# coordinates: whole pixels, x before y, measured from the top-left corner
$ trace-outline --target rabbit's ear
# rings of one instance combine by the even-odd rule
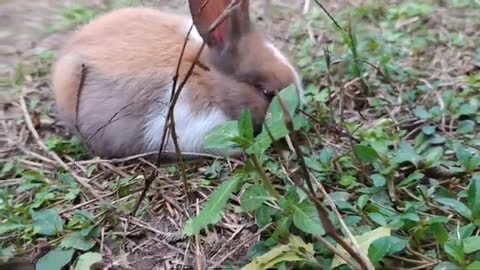
[[[190,9],[195,26],[207,45],[213,48],[222,50],[226,47],[229,47],[244,34],[250,31],[251,25],[249,15],[249,0],[189,0]],[[232,2],[237,2],[238,6],[230,13],[225,20],[216,27],[214,31],[210,32],[209,29],[224,12]]]

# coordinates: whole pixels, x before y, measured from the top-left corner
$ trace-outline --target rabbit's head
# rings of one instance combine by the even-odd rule
[[[195,26],[208,47],[210,60],[213,66],[226,75],[233,78],[237,81],[248,85],[252,88],[269,96],[285,88],[291,84],[295,84],[300,96],[302,92],[302,84],[301,79],[295,68],[281,52],[264,36],[257,30],[250,20],[249,7],[249,0],[189,0],[190,9]],[[217,19],[228,13],[224,20],[212,32],[210,29]],[[236,7],[230,12],[224,12],[231,6]]]

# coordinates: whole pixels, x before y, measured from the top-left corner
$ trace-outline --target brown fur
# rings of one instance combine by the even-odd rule
[[[61,118],[73,129],[74,121],[78,116],[78,130],[83,141],[88,143],[93,152],[103,156],[118,157],[139,153],[145,151],[144,130],[148,115],[168,106],[165,102],[170,93],[170,88],[179,56],[188,28],[185,17],[145,8],[127,8],[104,15],[75,33],[62,52],[56,65],[53,76],[54,91]],[[209,108],[220,108],[230,119],[238,119],[243,109],[250,108],[254,117],[256,128],[259,129],[270,100],[255,86],[260,82],[266,84],[262,87],[279,90],[291,83],[294,78],[291,70],[272,55],[272,51],[264,45],[264,39],[254,30],[238,37],[236,47],[231,44],[228,52],[220,51],[215,48],[206,48],[199,61],[201,65],[196,66],[193,74],[182,94],[197,112],[208,111]],[[180,70],[180,81],[184,78],[189,67],[193,61],[201,43],[192,41],[188,43]],[[80,94],[78,93],[82,80],[82,64],[86,67],[85,79]]]

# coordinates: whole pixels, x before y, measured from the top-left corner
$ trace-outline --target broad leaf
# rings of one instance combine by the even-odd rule
[[[459,201],[453,199],[447,198],[436,198],[435,200],[440,203],[451,208],[451,209],[455,211],[461,215],[468,219],[472,219],[472,213],[471,211],[466,205]]]
[[[447,242],[449,238],[448,231],[442,223],[434,223],[431,225],[431,229],[436,238],[437,241],[441,244],[443,244]]]
[[[4,248],[0,248],[0,266],[1,264],[1,263],[5,263],[7,262],[15,256],[16,250],[14,245],[11,245]]]
[[[60,247],[65,248],[71,248],[84,251],[88,251],[94,247],[96,242],[93,240],[86,239],[86,238],[82,236],[80,232],[75,232],[68,235],[64,238],[60,244]]]
[[[391,229],[384,227],[379,227],[379,228],[361,235],[359,236],[355,236],[355,238],[360,247],[359,250],[364,256],[368,256],[368,251],[371,245],[374,241],[383,237],[391,235]],[[333,259],[331,269],[335,268],[341,265],[345,264],[344,260],[336,255]],[[337,245],[337,249],[341,252],[348,257],[352,257],[347,254],[345,250]],[[352,242],[348,239],[344,239],[349,243]]]
[[[463,249],[465,253],[469,254],[480,250],[480,236],[474,236],[472,237],[465,238],[463,244]]]
[[[368,146],[359,144],[358,144],[354,146],[354,151],[355,153],[363,162],[370,163],[377,161],[381,158],[380,157],[376,151],[372,148]]]
[[[476,270],[480,269],[480,261],[476,261],[474,262],[473,262],[466,267],[466,270]]]
[[[480,176],[476,175],[471,181],[468,191],[468,206],[472,213],[473,218],[476,219],[480,219]]]
[[[241,182],[241,178],[235,178],[225,182],[217,188],[215,192],[212,193],[209,200],[206,204],[203,210],[194,218],[187,221],[184,228],[184,234],[191,236],[197,234],[208,225],[216,223],[221,220],[221,215],[226,204],[232,193],[237,190],[238,186]]]
[[[468,164],[473,155],[472,153],[467,150],[464,146],[460,144],[456,144],[454,147],[457,159],[461,162],[464,167],[468,167]]]
[[[438,264],[432,269],[435,270],[462,270],[461,268],[454,264],[450,262],[442,262]]]
[[[58,209],[49,209],[39,212],[34,212],[32,215],[32,220],[34,228],[34,233],[42,235],[51,236],[55,236],[63,231],[63,221],[60,216]]]
[[[466,134],[471,133],[474,131],[475,127],[475,122],[471,120],[463,120],[465,121],[460,121],[458,125],[457,132],[457,133],[462,135]]]
[[[102,261],[102,255],[98,253],[92,252],[87,252],[89,253],[82,254],[78,259],[75,265],[75,270],[90,270],[92,265],[94,264]]]
[[[26,226],[22,224],[7,223],[5,224],[0,224],[0,235],[1,235],[14,231],[20,230],[25,228]]]
[[[308,233],[316,235],[324,235],[325,233],[322,223],[318,215],[317,210],[314,205],[307,200],[306,200],[298,205],[294,205],[293,221],[296,227],[301,230]]]
[[[258,227],[262,228],[271,222],[272,222],[272,219],[270,214],[270,210],[268,206],[264,205],[262,205],[256,212],[256,222]]]
[[[56,249],[49,252],[38,261],[36,265],[36,270],[62,270],[64,266],[66,266],[72,259],[74,253],[74,249],[66,250],[60,249]]]
[[[413,164],[417,164],[421,159],[422,161],[422,157],[417,154],[415,150],[410,144],[403,142],[402,141],[399,145],[399,149],[398,150],[394,155],[393,159],[390,161],[395,164],[400,164],[405,162],[409,162]]]
[[[427,151],[427,152],[425,156],[426,161],[426,165],[429,167],[436,166],[437,164],[441,159],[444,153],[444,151],[442,147],[436,147]]]
[[[374,240],[371,244],[368,251],[368,255],[371,261],[374,262],[378,262],[382,259],[388,254],[390,249],[392,245],[392,240],[391,238],[387,236],[388,237],[384,237]]]
[[[380,174],[374,174],[369,177],[373,180],[374,186],[378,187],[382,187],[386,185],[386,181],[387,182],[384,176]]]
[[[254,258],[252,262],[243,267],[242,270],[253,270],[270,269],[275,266],[283,262],[311,261],[314,260],[314,256],[315,252],[312,244],[307,244],[299,237],[291,235],[289,239],[289,243],[286,245],[277,246],[265,254],[259,257]]]
[[[319,158],[320,162],[325,166],[330,166],[330,162],[332,161],[333,156],[335,152],[334,148],[328,147],[324,149],[320,152]]]
[[[304,122],[294,116],[294,113],[299,105],[298,93],[293,85],[291,85],[280,92],[271,102],[266,114],[262,131],[255,139],[255,143],[247,150],[247,153],[253,153],[260,154],[267,150],[271,146],[272,142],[271,136],[275,140],[277,140],[286,137],[289,132],[286,126],[282,107],[278,100],[278,95],[282,100],[290,116],[294,119],[294,127],[299,128]]]
[[[230,121],[218,126],[213,129],[206,135],[205,140],[204,147],[207,149],[224,149],[238,147],[238,144],[233,141],[235,138],[239,137],[238,121]]]
[[[249,141],[253,141],[254,137],[254,131],[251,113],[250,112],[249,110],[244,110],[238,123],[239,135]]]
[[[387,224],[386,218],[381,214],[377,212],[372,212],[374,213],[368,213],[369,218],[373,221],[379,225],[384,226],[388,225]]]
[[[452,241],[448,242],[444,245],[444,250],[447,254],[449,258],[459,264],[463,265],[465,262],[465,254],[462,247],[459,244]]]
[[[259,208],[266,201],[270,199],[271,199],[271,197],[268,193],[263,186],[256,185],[248,188],[243,194],[240,200],[241,205],[243,210],[249,212],[249,211],[253,211]]]

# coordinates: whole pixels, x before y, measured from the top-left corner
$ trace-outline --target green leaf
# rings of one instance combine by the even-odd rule
[[[476,230],[476,226],[474,224],[470,223],[468,224],[463,226],[454,231],[455,235],[459,235],[460,237],[460,239],[464,239],[473,235],[474,231]]]
[[[298,205],[294,205],[295,210],[293,216],[293,221],[296,227],[301,230],[308,233],[321,236],[325,234],[325,232],[318,214],[317,210],[314,205],[307,200],[306,200]]]
[[[444,153],[444,151],[442,147],[436,147],[429,150],[428,151],[425,156],[426,162],[427,167],[431,167],[437,164],[441,159]]]
[[[437,241],[441,244],[443,244],[447,242],[449,238],[448,231],[442,223],[434,223],[431,225],[431,229]]]
[[[32,221],[34,229],[34,233],[47,236],[55,236],[63,231],[63,221],[60,216],[58,209],[49,209],[39,212],[32,212]]]
[[[204,147],[207,149],[226,149],[231,148],[238,147],[238,144],[232,141],[240,135],[238,127],[238,121],[230,121],[218,126],[213,129],[206,135]]]
[[[367,163],[371,163],[376,161],[380,159],[380,157],[376,151],[372,148],[368,146],[359,144],[358,144],[354,146],[354,151],[356,155],[357,155],[359,159]]]
[[[415,116],[416,116],[421,119],[427,119],[431,118],[432,115],[422,106],[419,106],[415,108],[414,111]]]
[[[325,166],[330,166],[330,164],[332,160],[333,156],[335,152],[334,148],[328,147],[324,149],[320,152],[319,158],[320,162]]]
[[[415,150],[410,144],[403,142],[402,141],[399,145],[399,149],[398,150],[394,155],[393,159],[390,161],[395,164],[400,164],[406,162],[411,162],[412,164],[416,164],[423,159],[417,154]]]
[[[436,129],[436,127],[434,126],[425,126],[423,127],[422,128],[422,132],[426,135],[433,135],[435,133]]]
[[[356,240],[360,247],[359,250],[364,256],[368,256],[370,246],[374,241],[383,237],[391,235],[391,229],[384,227],[380,227],[376,229],[363,234],[359,236],[354,236]],[[331,269],[333,269],[341,265],[345,264],[345,261],[336,255],[335,256],[332,262]],[[337,245],[337,249],[341,252],[347,257],[351,258],[351,256],[346,253],[344,249]],[[351,242],[348,238],[344,240],[351,244]],[[374,269],[373,267],[372,265],[372,269]]]
[[[368,213],[368,215],[372,221],[373,221],[379,225],[384,226],[388,225],[387,224],[387,222],[384,216],[381,214],[377,212],[372,212],[374,213]]]
[[[391,245],[388,255],[393,255],[405,249],[408,243],[408,240],[403,239],[396,237],[390,236],[391,241]]]
[[[249,154],[255,154],[260,155],[266,152],[267,149],[271,146],[273,142],[271,138],[267,132],[263,132],[261,133],[255,137],[255,140],[253,144],[248,148],[246,152]]]
[[[88,251],[94,247],[96,242],[93,240],[89,240],[82,236],[80,232],[75,232],[68,235],[64,238],[60,244],[60,247],[67,249],[71,248],[84,251]]]
[[[347,187],[351,185],[355,182],[356,178],[353,176],[349,174],[346,174],[342,175],[340,180],[339,183],[340,184],[343,186]]]
[[[13,244],[4,248],[0,248],[0,265],[1,267],[1,263],[5,263],[7,262],[14,257],[15,257],[16,250],[14,245]]]
[[[14,231],[20,230],[25,228],[26,226],[22,224],[7,223],[5,224],[0,224],[0,235],[1,235]]]
[[[460,121],[458,125],[457,132],[459,134],[463,135],[474,132],[475,124],[475,122],[471,120],[463,120],[465,121]]]
[[[253,142],[254,136],[254,131],[251,113],[250,114],[250,110],[244,110],[242,114],[238,124],[238,128],[240,133],[239,135],[244,138],[248,140],[249,142]]]
[[[317,161],[317,160],[307,157],[305,157],[305,162],[308,168],[309,168],[315,171],[321,172],[325,170],[325,169],[322,163]]]
[[[64,266],[66,266],[72,259],[74,253],[73,249],[70,250],[56,249],[49,252],[38,261],[36,265],[36,270],[62,270]]]
[[[466,116],[475,114],[478,108],[476,107],[478,106],[474,106],[471,104],[465,103],[460,106],[459,111],[458,110],[459,115],[464,115]]]
[[[463,250],[461,246],[458,244],[452,241],[450,242],[445,243],[444,248],[444,250],[447,254],[450,259],[461,265],[463,265],[465,262],[465,255]]]
[[[225,182],[216,189],[216,191],[211,194],[209,200],[206,204],[203,210],[194,218],[187,221],[184,228],[184,233],[188,236],[196,235],[204,228],[208,225],[216,223],[221,220],[221,215],[226,204],[232,193],[237,190],[238,187],[241,182],[241,178],[234,178]]]
[[[272,222],[272,219],[270,214],[269,207],[265,205],[262,205],[256,212],[256,218],[257,226],[260,228],[262,228],[271,222]]]
[[[464,147],[463,145],[458,144],[454,146],[454,147],[457,159],[459,160],[464,167],[468,167],[471,157],[472,159],[473,154]]]
[[[473,172],[479,168],[480,166],[480,156],[476,155],[474,155],[469,161],[467,166],[466,167],[467,172]]]
[[[243,210],[248,212],[249,211],[253,211],[257,209],[261,206],[263,205],[263,203],[270,199],[272,199],[270,195],[268,193],[263,186],[256,185],[248,188],[243,194],[240,200],[241,205]]]
[[[75,265],[75,266],[74,270],[90,270],[92,265],[96,263],[98,263],[102,261],[102,254],[93,252],[87,252],[89,253],[82,254],[78,259]]]
[[[480,236],[472,236],[474,237],[469,237],[464,239],[463,244],[464,244],[463,249],[465,253],[469,254],[480,250]]]
[[[466,205],[459,201],[453,199],[447,198],[436,198],[435,200],[440,203],[451,208],[451,209],[455,211],[466,218],[470,220],[472,219],[472,213],[471,211]]]
[[[274,247],[273,249],[263,255],[259,257],[254,258],[252,262],[243,267],[242,270],[251,270],[270,269],[279,264],[283,262],[290,262],[305,261],[314,260],[314,256],[315,252],[312,244],[307,244],[299,237],[290,234],[289,243],[287,244]]]
[[[370,196],[365,194],[363,195],[362,195],[358,198],[357,203],[357,207],[358,205],[359,210],[362,210],[367,204],[370,198]]]
[[[386,185],[386,180],[384,176],[380,174],[374,174],[369,177],[373,180],[374,186],[378,187],[382,187]]]
[[[411,174],[404,180],[397,185],[400,187],[404,187],[409,185],[420,180],[424,177],[424,174],[417,171]]]
[[[382,259],[388,254],[390,249],[392,245],[392,241],[390,237],[386,236],[388,237],[384,237],[374,240],[371,244],[368,250],[368,255],[371,261],[374,262],[378,262]]]
[[[466,267],[466,270],[476,270],[480,269],[480,261],[476,261],[474,262],[473,262]]]
[[[442,262],[438,264],[432,269],[435,270],[461,270],[461,268],[454,264],[450,262]]]
[[[477,176],[474,176],[470,183],[467,195],[468,201],[468,206],[470,209],[472,213],[473,218],[476,219],[480,219],[480,176],[476,175]]]
[[[251,154],[255,153],[259,154],[264,152],[271,145],[272,141],[271,136],[276,140],[286,137],[289,132],[286,126],[282,107],[277,99],[280,97],[284,103],[290,116],[294,118],[294,126],[297,130],[303,121],[301,121],[293,115],[299,104],[298,93],[293,85],[291,85],[283,90],[274,98],[270,104],[265,117],[262,132],[255,138],[255,142],[246,152]]]

